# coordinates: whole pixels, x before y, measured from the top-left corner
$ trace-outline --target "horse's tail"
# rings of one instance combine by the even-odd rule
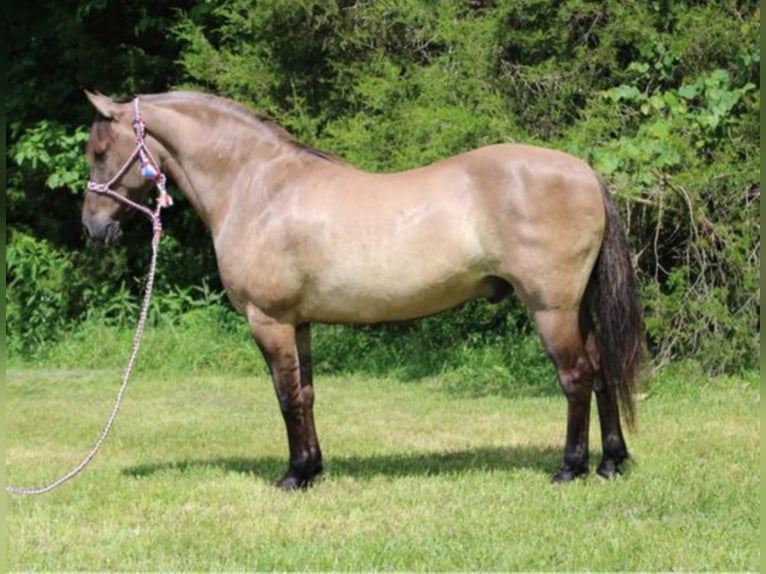
[[[637,282],[623,225],[610,194],[599,177],[606,215],[605,231],[599,255],[590,279],[586,303],[588,312],[595,314],[597,346],[601,373],[601,384],[615,386],[626,424],[631,428],[635,426],[635,408],[634,397],[642,371],[642,364],[645,358],[645,340],[641,308]]]

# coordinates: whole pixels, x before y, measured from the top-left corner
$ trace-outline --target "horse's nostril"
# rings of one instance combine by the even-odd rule
[[[115,243],[121,235],[121,231],[119,223],[115,221],[107,221],[106,223],[92,219],[84,219],[82,223],[84,231],[87,237],[98,243],[105,244]]]
[[[112,221],[105,226],[103,236],[103,242],[108,245],[113,244],[118,242],[122,234],[121,228],[119,223],[115,221]]]

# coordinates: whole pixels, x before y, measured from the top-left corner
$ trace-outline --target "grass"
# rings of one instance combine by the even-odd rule
[[[627,437],[636,460],[625,477],[606,482],[594,476],[570,485],[550,485],[549,476],[560,464],[566,410],[562,396],[521,391],[499,397],[468,395],[442,376],[411,383],[368,377],[322,377],[318,380],[317,422],[327,465],[326,477],[310,491],[284,495],[272,487],[286,463],[286,439],[271,385],[265,377],[153,375],[144,371],[132,384],[113,433],[86,473],[52,493],[37,497],[7,497],[8,570],[577,570],[760,570],[760,391],[756,375],[710,381],[667,377],[640,403],[640,431]],[[119,371],[14,369],[7,371],[7,480],[14,485],[38,485],[70,469],[92,444],[110,408],[120,375]],[[598,462],[599,436],[593,428],[593,463]]]
[[[514,387],[543,379],[553,383],[547,388],[556,390],[552,365],[544,354],[537,333],[531,330],[528,317],[509,312],[509,304],[493,305],[473,300],[458,313],[449,313],[395,325],[358,326],[317,324],[312,327],[312,349],[315,373],[320,376],[344,373],[363,374],[372,378],[393,377],[403,380],[416,380],[444,373],[458,374],[463,386],[470,384],[475,393],[503,393],[505,386]],[[243,376],[266,372],[245,319],[222,304],[198,306],[184,313],[159,313],[144,335],[137,370],[163,376],[182,372],[196,375],[213,372],[224,372],[230,375]],[[102,367],[105,357],[123,357],[131,345],[134,327],[117,324],[112,320],[96,314],[66,330],[59,338],[24,352],[19,350],[19,341],[9,346],[8,363],[15,368],[37,365],[54,365],[58,368],[81,369]]]

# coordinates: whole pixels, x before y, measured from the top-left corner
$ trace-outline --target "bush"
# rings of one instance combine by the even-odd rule
[[[760,11],[757,3],[588,1],[468,2],[405,0],[366,3],[331,0],[184,2],[181,10],[171,13],[140,1],[127,5],[107,3],[85,7],[70,20],[28,9],[17,11],[38,34],[76,37],[125,63],[114,89],[201,89],[232,97],[274,117],[302,141],[327,149],[363,169],[387,171],[405,169],[495,141],[523,141],[563,149],[590,161],[605,178],[628,225],[645,305],[650,347],[658,365],[685,358],[714,373],[755,367],[760,357],[760,44]],[[13,352],[29,354],[93,319],[124,326],[136,310],[148,255],[145,226],[127,232],[125,247],[109,251],[85,247],[77,229],[80,157],[72,151],[86,137],[74,110],[85,106],[80,95],[62,106],[59,90],[35,90],[33,103],[28,83],[17,81],[10,102],[8,213],[12,261],[8,265],[8,329]],[[486,372],[516,373],[508,365],[529,364],[530,374],[545,376],[528,354],[537,345],[524,310],[514,300],[495,308],[481,302],[416,324],[355,328],[326,327],[317,330],[318,368],[326,371],[395,368],[404,377],[484,365]],[[183,330],[184,321],[210,319],[204,308],[223,309],[227,317],[204,327],[229,326],[231,310],[222,299],[208,233],[183,199],[167,214],[154,325]],[[115,34],[115,46],[104,45],[103,35],[89,36],[89,24],[100,31],[127,9],[139,15],[133,41]],[[12,61],[11,78],[21,78],[50,58],[50,46],[43,43]],[[86,57],[64,49],[62,70],[46,65],[46,73],[65,83],[68,70],[90,69]],[[159,28],[171,31],[155,44],[142,34]],[[32,273],[38,281],[49,292],[33,294]],[[209,285],[207,296],[193,286]],[[177,62],[170,81],[168,62]]]
[[[67,325],[72,303],[72,293],[70,286],[76,271],[69,258],[63,253],[53,248],[49,243],[18,231],[11,231],[10,241],[6,246],[6,324],[8,353],[27,353],[56,339],[63,328]]]

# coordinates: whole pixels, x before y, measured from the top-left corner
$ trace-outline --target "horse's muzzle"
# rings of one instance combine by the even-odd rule
[[[108,220],[103,222],[92,219],[83,219],[83,227],[88,236],[94,241],[101,244],[110,245],[117,243],[122,235],[122,230],[119,222],[114,220]]]

